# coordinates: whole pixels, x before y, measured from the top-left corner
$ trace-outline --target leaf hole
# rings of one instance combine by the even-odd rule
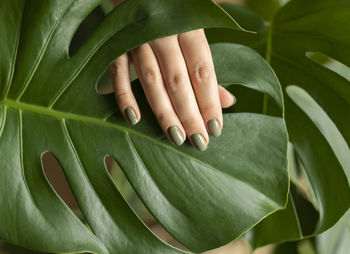
[[[84,222],[86,221],[80,209],[77,201],[71,189],[64,173],[59,163],[55,157],[49,152],[45,152],[42,156],[42,160],[43,170],[46,177],[48,181],[57,194],[66,204],[73,212],[78,218]]]
[[[134,212],[143,222],[149,229],[161,239],[171,245],[177,248],[187,251],[187,249],[174,239],[157,221],[152,215],[143,203],[118,164],[114,158],[110,156],[105,156],[105,164],[109,174],[111,177],[117,188],[128,204],[129,206]]]
[[[335,59],[323,53],[319,52],[306,52],[305,55],[306,57],[315,63],[316,63],[328,69],[329,70],[334,72],[341,76],[350,82],[350,67]]]
[[[101,23],[105,16],[105,15],[101,6],[97,6],[83,21],[79,26],[74,35],[71,41],[69,48],[69,57],[72,57],[87,40]]]
[[[112,6],[111,1],[103,0],[101,5],[97,6],[84,20],[79,26],[73,37],[69,47],[69,57],[72,57],[87,40],[102,22],[107,14],[112,10]],[[112,84],[109,73],[109,70],[106,70],[104,74],[100,77],[96,85],[96,90],[98,94],[108,94],[113,92]],[[131,82],[137,78],[136,72],[132,64],[130,67],[130,74]]]

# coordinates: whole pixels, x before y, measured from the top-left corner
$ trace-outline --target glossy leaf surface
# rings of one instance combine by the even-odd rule
[[[138,82],[132,85],[142,106],[142,122],[134,128],[125,123],[117,109],[113,95],[98,95],[95,86],[98,79],[117,56],[150,40],[202,27],[221,27],[240,29],[236,22],[211,1],[197,0],[176,1],[170,0],[149,1],[135,0],[126,1],[111,13],[71,57],[68,52],[71,40],[80,23],[99,2],[94,0],[75,1],[71,0],[41,1],[3,0],[0,4],[0,25],[2,34],[0,42],[0,238],[10,243],[45,252],[145,253],[183,253],[158,239],[133,212],[115,186],[105,167],[104,158],[109,154],[116,160],[147,207],[164,228],[189,249],[199,252],[218,247],[235,239],[269,214],[284,207],[288,190],[287,158],[287,135],[283,118],[250,113],[226,114],[222,138],[211,139],[209,148],[205,153],[198,152],[188,144],[178,147],[167,141],[146,104]],[[212,47],[219,80],[226,84],[241,84],[269,95],[276,103],[282,116],[283,104],[280,86],[273,72],[260,56],[248,48],[235,45],[219,44]],[[56,194],[43,173],[41,157],[44,152],[51,152],[59,162],[89,227],[83,224]],[[250,72],[252,64],[261,71]]]
[[[350,244],[349,240],[350,236],[350,212],[347,212],[345,216],[333,227],[327,231],[316,237],[317,249],[318,253],[323,254],[329,253],[340,254],[347,253],[350,248]]]

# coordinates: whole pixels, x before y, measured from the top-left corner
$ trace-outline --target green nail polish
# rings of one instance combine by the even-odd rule
[[[137,121],[137,117],[134,110],[130,107],[129,107],[125,109],[125,114],[130,124],[134,125],[137,124],[138,120]]]
[[[208,122],[208,126],[210,131],[213,136],[217,137],[221,135],[221,127],[219,123],[216,119],[213,119]]]
[[[205,151],[207,148],[207,144],[204,138],[201,134],[196,133],[196,134],[191,135],[191,138],[192,142],[197,149],[201,151]]]
[[[174,143],[178,145],[182,145],[184,141],[184,138],[181,132],[177,126],[172,126],[168,128],[168,131],[167,129],[169,135],[172,139]]]

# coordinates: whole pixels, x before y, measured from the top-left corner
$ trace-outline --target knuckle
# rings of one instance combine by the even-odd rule
[[[201,112],[204,112],[205,114],[209,114],[211,115],[217,113],[218,109],[218,106],[214,104],[210,103],[208,103],[200,106]]]
[[[121,92],[116,92],[115,95],[117,101],[118,101],[128,98],[129,94],[127,91],[119,91]]]
[[[157,119],[160,125],[160,126],[164,126],[169,118],[169,114],[165,112],[160,112],[162,113],[158,113],[156,116]]]
[[[116,60],[111,66],[111,71],[114,76],[117,76],[123,73],[123,71],[124,71],[122,62],[118,60]]]
[[[175,73],[177,74],[170,75],[167,80],[167,86],[169,90],[169,92],[174,93],[178,93],[176,92],[180,91],[184,89],[185,82],[185,79],[183,75],[184,74]]]
[[[143,82],[146,84],[144,85],[149,85],[154,83],[157,82],[158,78],[158,74],[157,73],[154,69],[150,68],[145,68],[147,69],[143,70],[141,74]]]
[[[211,67],[208,63],[205,63],[200,65],[195,68],[192,75],[194,79],[194,83],[201,84],[205,84],[206,81],[212,76],[213,72],[212,68]]]
[[[182,123],[185,129],[190,129],[197,125],[200,125],[200,121],[199,119],[195,117],[191,117],[191,118],[184,119],[183,118]]]

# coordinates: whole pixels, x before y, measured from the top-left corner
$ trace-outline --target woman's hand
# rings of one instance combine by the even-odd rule
[[[229,107],[235,103],[235,99],[224,87],[218,86],[210,50],[203,29],[200,29],[155,40],[125,54],[118,58],[111,67],[114,93],[120,110],[128,121],[133,125],[140,121],[141,115],[138,105],[132,92],[129,73],[129,64],[132,60],[148,101],[162,129],[169,139],[177,145],[181,145],[185,140],[187,136],[195,147],[203,152],[206,148],[209,141],[208,132],[215,136],[219,136],[223,127],[222,108]]]

